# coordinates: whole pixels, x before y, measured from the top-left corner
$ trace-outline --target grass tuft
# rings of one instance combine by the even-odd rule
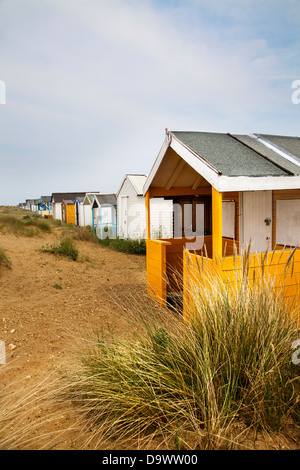
[[[107,246],[112,249],[116,251],[123,252],[128,254],[145,255],[146,253],[146,243],[144,239],[139,240],[125,239],[115,238],[117,239],[109,239],[99,240],[100,244],[103,246]]]
[[[59,245],[46,245],[46,247],[42,246],[42,251],[46,253],[51,253],[57,255],[65,256],[72,260],[76,261],[79,253],[77,248],[75,247],[74,242],[72,239],[67,237],[62,240]]]
[[[299,395],[299,367],[291,362],[291,346],[295,338],[296,326],[284,304],[268,284],[250,286],[247,282],[241,283],[230,293],[226,283],[214,275],[206,279],[205,287],[200,290],[195,287],[190,294],[194,296],[193,311],[189,321],[183,321],[181,316],[165,309],[157,318],[150,314],[139,299],[129,307],[135,314],[127,329],[132,335],[121,340],[113,335],[105,336],[98,334],[84,346],[74,359],[74,366],[64,376],[67,391],[65,398],[71,400],[85,416],[94,438],[100,441],[108,437],[123,445],[152,446],[166,446],[183,449],[221,449],[242,447],[242,439],[250,432],[264,432],[269,434],[283,431],[287,426],[299,427],[300,406]]]

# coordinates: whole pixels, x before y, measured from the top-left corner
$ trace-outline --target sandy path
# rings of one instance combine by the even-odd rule
[[[43,378],[59,368],[68,357],[70,347],[72,347],[72,335],[80,332],[84,333],[92,327],[122,333],[124,325],[120,316],[120,310],[114,306],[115,299],[119,303],[122,299],[132,295],[146,294],[146,262],[144,256],[129,255],[96,245],[90,242],[75,241],[80,253],[76,262],[39,251],[43,245],[50,244],[59,238],[58,228],[53,234],[40,238],[17,237],[10,234],[0,234],[0,247],[4,248],[12,263],[12,269],[1,268],[0,275],[0,340],[5,341],[7,356],[7,364],[0,366],[2,386],[15,388],[14,382],[19,380],[19,387],[26,389],[39,383]],[[76,448],[73,432],[55,448]],[[57,429],[71,424],[62,417],[62,422],[54,424]]]

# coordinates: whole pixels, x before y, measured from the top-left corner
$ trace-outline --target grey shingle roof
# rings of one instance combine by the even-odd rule
[[[147,178],[147,175],[128,174],[126,176],[132,184],[138,196],[139,195],[143,195],[143,187]]]
[[[41,202],[51,202],[51,196],[41,196]]]
[[[293,155],[300,159],[300,137],[272,135],[262,134],[261,134],[263,138],[264,137]]]
[[[77,202],[82,203],[83,202],[85,198],[82,196],[77,196],[75,199],[75,201],[79,201]]]
[[[211,164],[221,174],[227,176],[281,176],[295,174],[300,174],[300,167],[290,163],[284,157],[280,157],[277,153],[260,144],[250,137],[246,136],[234,135],[222,133],[217,133],[186,131],[172,131],[171,133],[197,154],[197,155]],[[295,154],[300,152],[300,138],[296,137],[292,138],[269,135],[265,137],[290,152]]]
[[[274,163],[274,164],[288,172],[290,174],[295,175],[300,174],[300,167],[289,161],[277,153],[267,147],[258,141],[252,138],[248,135],[235,135],[234,137],[250,147],[257,152]]]
[[[108,205],[117,205],[117,201],[116,194],[112,194],[99,194],[95,195],[96,198],[101,206]]]

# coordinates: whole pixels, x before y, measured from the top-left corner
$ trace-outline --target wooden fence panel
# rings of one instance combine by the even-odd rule
[[[185,251],[183,259],[184,309],[186,315],[192,301],[192,296],[190,293],[196,283],[205,286],[205,282],[206,274],[215,275],[221,275],[222,279],[227,282],[232,286],[239,284],[243,278],[243,271],[247,272],[248,279],[250,283],[259,282],[263,279],[268,280],[275,292],[282,292],[286,301],[291,303],[294,307],[298,305],[299,309],[300,289],[300,250],[287,250],[279,252],[262,253],[256,254],[251,254],[245,263],[242,256],[235,256],[223,258],[216,263],[213,260]]]

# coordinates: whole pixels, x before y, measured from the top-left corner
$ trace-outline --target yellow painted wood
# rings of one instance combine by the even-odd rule
[[[70,223],[75,225],[75,204],[68,204],[67,207],[67,223]]]
[[[300,250],[293,251],[289,250],[284,252],[262,253],[250,255],[249,262],[248,280],[250,285],[259,282],[263,279],[270,282],[275,292],[283,294],[285,300],[291,308],[291,312],[298,308],[298,317],[300,320],[300,306],[299,302],[300,298]],[[243,278],[243,260],[242,256],[230,257],[217,261],[184,251],[183,260],[183,293],[184,313],[187,319],[189,311],[190,313],[193,309],[192,291],[201,287],[205,287],[205,282],[206,274],[213,275],[221,275],[224,282],[231,286],[231,288],[238,287]],[[293,260],[286,266],[292,252]]]
[[[156,240],[146,239],[146,249],[147,271],[147,290],[148,294],[161,304],[162,306],[166,306],[167,300],[166,265],[166,246],[170,243],[160,240]]]
[[[212,255],[213,259],[218,259],[222,257],[222,193],[220,193],[212,186],[212,245],[213,251]]]

